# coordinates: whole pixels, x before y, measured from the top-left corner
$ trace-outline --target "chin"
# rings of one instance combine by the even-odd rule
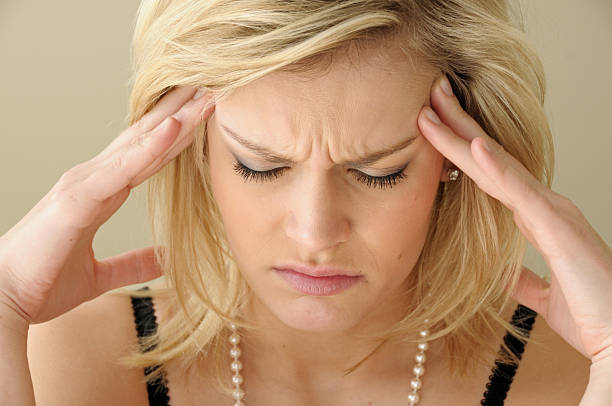
[[[272,309],[273,314],[283,323],[287,326],[294,329],[307,332],[335,332],[347,330],[354,326],[359,322],[357,313],[354,309],[350,310],[340,307],[333,297],[302,296],[289,300],[289,303],[284,303]]]

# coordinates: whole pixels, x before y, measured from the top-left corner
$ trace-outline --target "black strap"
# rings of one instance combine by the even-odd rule
[[[498,359],[486,385],[484,396],[480,403],[485,406],[502,406],[506,397],[516,371],[518,365],[510,365],[503,363]],[[528,337],[536,318],[537,313],[524,305],[519,304],[516,309],[512,317],[511,323],[520,329],[524,331],[526,336]],[[523,340],[520,340],[508,333],[504,337],[504,342],[520,361],[526,344]],[[499,353],[504,355],[509,354],[501,345]]]
[[[137,333],[142,351],[148,351],[143,347],[142,338],[154,334],[157,330],[157,323],[152,301],[151,297],[140,298],[131,296],[131,298]],[[169,400],[167,382],[165,375],[162,370],[162,378],[152,382],[147,382],[147,388],[149,403],[152,406],[169,406]],[[156,365],[144,369],[145,376],[162,366]],[[149,290],[146,286],[137,290]],[[154,345],[152,349],[157,345]]]
[[[489,378],[483,398],[480,403],[484,406],[502,406],[515,374],[518,366],[505,364],[498,359]],[[140,298],[132,297],[132,303],[138,336],[139,338],[156,333],[157,324],[151,297]],[[147,383],[147,389],[150,406],[169,406],[169,400],[166,376],[162,370],[162,379],[151,383]],[[525,306],[519,304],[512,317],[511,323],[524,331],[528,337],[537,316],[536,312]],[[520,360],[524,351],[525,343],[508,333],[504,337],[504,342]],[[161,365],[145,368],[144,374],[147,375],[156,368],[161,368]],[[506,350],[500,346],[499,352],[507,354]],[[138,290],[149,290],[146,286]]]

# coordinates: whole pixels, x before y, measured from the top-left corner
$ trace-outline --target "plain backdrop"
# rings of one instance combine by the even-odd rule
[[[0,236],[17,223],[46,193],[67,169],[96,155],[126,127],[129,66],[129,48],[138,2],[121,0],[97,2],[74,0],[42,1],[24,0],[0,0],[0,75],[2,82],[0,101]],[[554,190],[572,199],[608,244],[612,239],[612,178],[610,165],[612,149],[612,0],[525,0],[529,37],[543,60],[547,77],[547,99],[545,107],[554,133],[556,157]],[[94,251],[99,259],[151,244],[150,232],[146,216],[145,189],[142,185],[133,191],[127,202],[99,231],[94,242]],[[547,275],[546,263],[530,245],[524,263],[542,275]]]

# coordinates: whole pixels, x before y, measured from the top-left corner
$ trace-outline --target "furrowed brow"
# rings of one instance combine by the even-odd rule
[[[289,165],[296,164],[290,158],[278,155],[266,148],[253,143],[248,140],[243,138],[235,132],[222,124],[221,125],[222,129],[233,139],[244,147],[250,150],[263,159],[269,162],[278,164]],[[418,137],[411,137],[391,146],[359,158],[355,160],[348,160],[341,162],[341,165],[346,166],[352,166],[361,167],[373,164],[390,155],[408,147]]]

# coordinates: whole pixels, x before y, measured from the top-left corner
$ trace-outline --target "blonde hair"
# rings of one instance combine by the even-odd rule
[[[447,75],[462,106],[482,128],[530,171],[541,183],[551,186],[554,161],[551,133],[543,110],[545,87],[542,63],[525,39],[522,12],[517,4],[501,0],[348,0],[344,1],[208,0],[143,0],[139,8],[133,41],[133,73],[128,120],[131,126],[174,87],[186,85],[207,88],[212,95],[211,105],[245,84],[274,71],[308,72],[320,65],[323,59],[348,46],[381,46],[384,40],[400,40],[408,58],[419,57]],[[194,143],[148,181],[150,217],[156,246],[165,247],[157,253],[170,287],[140,294],[164,299],[168,306],[167,319],[145,344],[149,352],[128,354],[122,361],[132,367],[158,366],[172,360],[180,360],[187,369],[201,359],[215,371],[221,389],[231,391],[223,375],[228,363],[228,321],[250,329],[249,321],[236,319],[252,294],[230,254],[221,219],[211,192],[206,155],[206,122],[197,127]],[[417,340],[413,335],[427,318],[435,326],[429,339],[443,338],[451,357],[449,361],[452,374],[464,375],[489,353],[499,350],[487,339],[494,331],[494,324],[501,325],[513,335],[529,341],[521,331],[499,316],[510,300],[506,288],[512,289],[518,280],[526,244],[513,219],[513,212],[481,190],[467,175],[439,190],[424,248],[411,275],[414,302],[401,322],[379,335],[381,340]],[[155,368],[148,378],[151,382],[160,378],[161,369]],[[132,290],[122,294],[140,295]],[[517,361],[512,355],[506,362]]]

